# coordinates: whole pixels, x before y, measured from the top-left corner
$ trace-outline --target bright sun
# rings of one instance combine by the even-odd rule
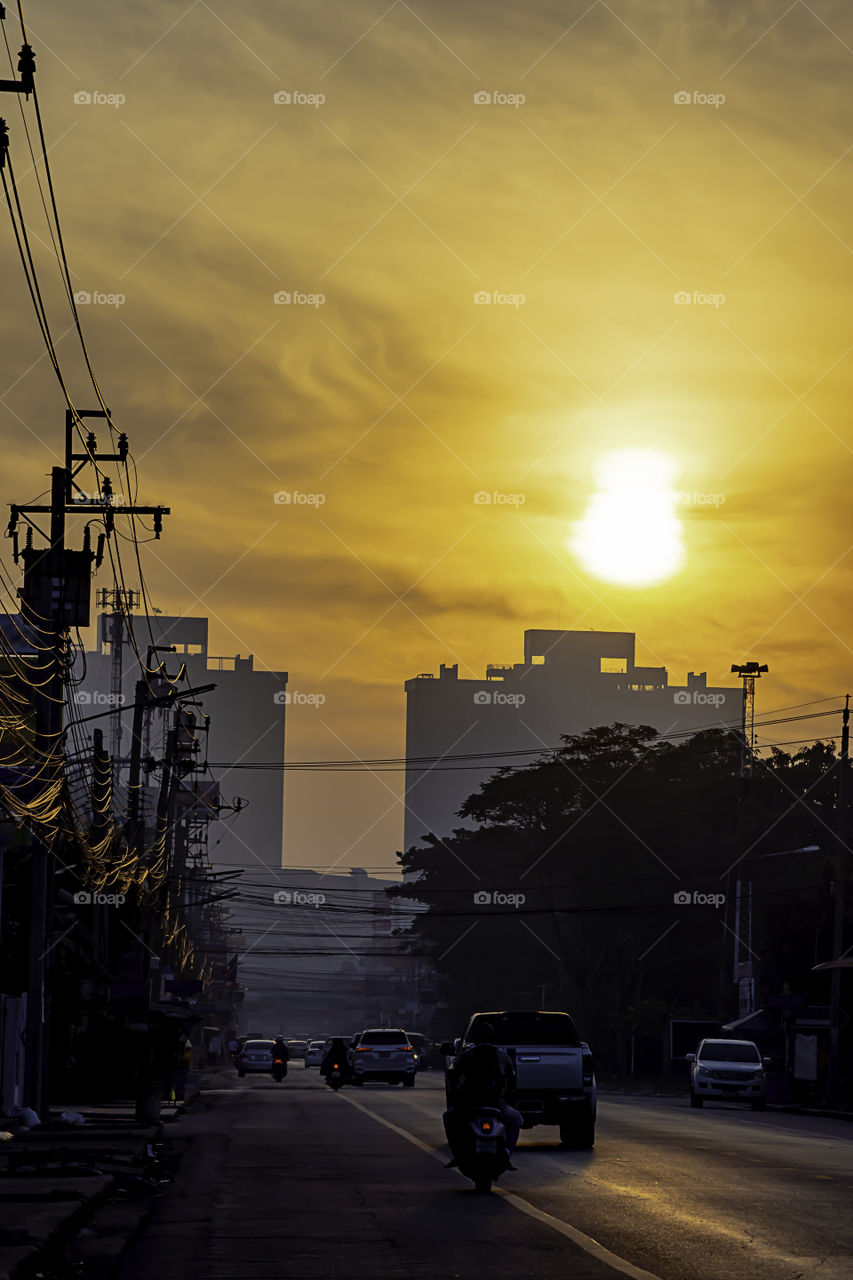
[[[597,473],[598,490],[591,497],[585,516],[575,526],[567,544],[587,570],[604,581],[631,586],[641,586],[659,582],[671,576],[681,565],[684,554],[681,522],[675,512],[678,496],[673,486],[676,469],[674,462],[665,455],[649,450],[624,450],[605,455],[600,461]]]

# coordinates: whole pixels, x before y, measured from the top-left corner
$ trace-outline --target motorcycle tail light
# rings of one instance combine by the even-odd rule
[[[334,1070],[338,1070],[339,1068],[339,1064],[335,1063],[332,1064],[332,1069]]]
[[[485,1133],[491,1132],[492,1127],[491,1121],[481,1121],[481,1130]]]

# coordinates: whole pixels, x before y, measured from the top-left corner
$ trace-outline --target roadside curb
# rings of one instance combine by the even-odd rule
[[[31,1132],[28,1145],[21,1146],[14,1141],[3,1145],[4,1167],[0,1189],[0,1224],[12,1232],[18,1226],[27,1228],[31,1238],[0,1245],[0,1280],[22,1280],[46,1269],[122,1185],[123,1168],[132,1173],[151,1143],[163,1140],[163,1120],[141,1126],[125,1115],[119,1117],[106,1105],[83,1127],[57,1127],[49,1121]],[[47,1153],[61,1168],[39,1167],[39,1159]],[[89,1139],[113,1149],[106,1156],[103,1150],[90,1151]],[[21,1158],[32,1167],[17,1172]],[[114,1165],[117,1159],[119,1166],[100,1171],[98,1165]],[[193,1102],[200,1094],[200,1088],[192,1089]]]
[[[775,1112],[846,1121],[853,1121],[853,1111],[847,1111],[801,1106],[794,1104],[768,1104],[767,1110]]]
[[[42,1266],[51,1253],[73,1239],[115,1189],[117,1181],[115,1175],[104,1175],[102,1187],[76,1204],[73,1210],[59,1221],[36,1243],[27,1243],[4,1250],[6,1257],[0,1251],[0,1280],[19,1280],[32,1274],[35,1268]]]
[[[790,1103],[768,1103],[765,1110],[780,1113],[791,1114],[853,1122],[853,1109],[845,1110],[819,1107]],[[648,1099],[687,1100],[690,1096],[687,1090],[680,1092],[661,1092],[650,1090],[630,1090],[619,1087],[610,1087],[598,1085],[598,1098],[605,1099],[610,1096],[625,1098]]]

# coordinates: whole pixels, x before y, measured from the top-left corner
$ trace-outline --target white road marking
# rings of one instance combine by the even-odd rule
[[[513,1193],[496,1188],[496,1192],[517,1210],[557,1231],[593,1257],[633,1280],[662,1280],[658,1276],[633,1264],[617,1255],[578,1229],[538,1208]],[[343,1100],[377,1121],[444,1165],[445,1161],[441,1153],[405,1129],[368,1108],[362,1103],[345,1094],[340,1094]]]

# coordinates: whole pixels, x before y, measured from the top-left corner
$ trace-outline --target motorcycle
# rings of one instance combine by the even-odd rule
[[[342,1087],[344,1083],[344,1073],[339,1063],[333,1063],[326,1072],[326,1082],[335,1092]]]
[[[505,1171],[513,1168],[506,1142],[506,1131],[500,1111],[489,1107],[481,1107],[465,1122],[454,1158],[447,1167],[457,1167],[462,1174],[473,1182],[478,1193],[489,1194],[493,1185]]]
[[[282,1058],[276,1057],[273,1061],[271,1073],[276,1082],[281,1082],[287,1073],[287,1062]]]

